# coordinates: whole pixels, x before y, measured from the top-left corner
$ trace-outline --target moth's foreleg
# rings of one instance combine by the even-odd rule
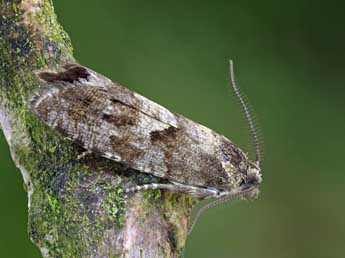
[[[145,190],[164,189],[175,192],[183,194],[188,194],[198,198],[205,198],[218,196],[220,194],[218,190],[210,188],[204,188],[195,186],[191,186],[173,182],[174,183],[170,183],[164,184],[156,183],[141,185],[136,186],[128,188],[125,190],[127,193]]]
[[[77,156],[77,160],[83,159],[83,158],[92,153],[92,151],[91,150],[87,150],[81,153]]]
[[[257,196],[259,191],[256,186],[250,185],[242,187],[242,189],[238,189],[231,191],[222,191],[217,197],[220,199],[217,199],[205,205],[198,209],[195,216],[192,220],[188,227],[188,234],[192,233],[193,228],[201,215],[208,209],[223,203],[231,201],[239,197],[253,198],[253,197]]]

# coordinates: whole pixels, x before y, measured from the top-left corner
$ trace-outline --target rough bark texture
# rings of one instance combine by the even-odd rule
[[[90,154],[80,161],[76,158],[81,150],[69,141],[64,139],[39,121],[27,108],[27,100],[40,85],[33,71],[48,68],[53,68],[74,61],[70,40],[57,21],[51,0],[1,0],[0,7],[0,123],[10,147],[13,159],[22,173],[28,194],[29,218],[29,236],[40,249],[44,257],[162,257],[181,257],[187,235],[187,223],[193,201],[190,197],[163,192],[158,190],[142,192],[129,196],[125,195],[121,186],[130,182],[141,183],[153,180],[145,175],[126,169],[120,165]]]

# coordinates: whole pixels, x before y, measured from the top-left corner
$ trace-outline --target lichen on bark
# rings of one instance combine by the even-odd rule
[[[62,137],[39,121],[27,108],[27,99],[40,87],[34,71],[50,68],[55,69],[67,63],[74,62],[72,47],[69,38],[57,21],[51,0],[1,0],[0,8],[0,123],[10,148],[13,159],[22,173],[28,194],[29,217],[28,221],[29,235],[32,240],[40,249],[44,257],[178,257],[182,255],[187,235],[187,222],[194,200],[187,196],[163,192],[157,190],[138,193],[127,197],[122,190],[125,184],[149,182],[155,179],[134,171],[95,155],[89,155],[79,161],[76,157],[82,150],[76,145]]]

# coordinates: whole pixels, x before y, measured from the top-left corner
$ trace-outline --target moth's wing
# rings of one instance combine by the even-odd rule
[[[104,89],[97,87],[86,85],[76,85],[70,84],[59,87],[54,87],[40,94],[41,97],[32,102],[33,111],[44,121],[50,126],[63,134],[63,135],[76,141],[86,149],[91,150],[103,156],[114,160],[123,162],[129,166],[140,171],[154,174],[163,177],[167,170],[164,153],[161,152],[159,147],[152,143],[159,141],[159,132],[169,131],[173,134],[177,129],[175,120],[172,120],[169,124],[167,116],[171,116],[169,111],[167,115],[162,115],[162,110],[157,111],[151,108],[148,113],[141,112],[140,107],[144,104],[136,100],[131,92],[117,88],[112,88]],[[158,117],[165,117],[163,121]]]
[[[222,137],[205,127],[178,115],[173,114],[165,108],[117,84],[104,79],[88,78],[88,80],[79,80],[72,83],[66,82],[60,84],[56,82],[50,85],[48,89],[40,91],[31,103],[31,108],[44,122],[67,137],[77,142],[87,150],[91,150],[105,157],[125,164],[134,169],[173,181],[191,185],[218,186],[227,181],[230,175],[225,171],[223,161],[222,145],[227,144],[227,148],[233,146]],[[93,76],[102,76],[95,73]]]

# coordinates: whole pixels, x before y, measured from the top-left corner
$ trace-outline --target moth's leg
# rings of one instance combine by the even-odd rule
[[[220,193],[217,189],[209,188],[204,188],[195,186],[191,186],[173,182],[171,183],[164,184],[156,183],[140,185],[132,187],[125,189],[126,193],[144,190],[164,189],[184,194],[188,194],[198,198],[205,198],[218,196]]]
[[[77,160],[83,159],[84,157],[92,153],[92,151],[91,150],[87,150],[83,152],[77,156]]]
[[[223,191],[218,195],[219,199],[217,199],[201,207],[197,210],[196,214],[189,224],[188,227],[188,233],[189,235],[192,231],[196,223],[201,215],[208,209],[226,202],[229,202],[237,198],[241,197],[252,198],[258,195],[259,190],[254,186],[243,186],[245,187],[236,190],[230,191]]]

